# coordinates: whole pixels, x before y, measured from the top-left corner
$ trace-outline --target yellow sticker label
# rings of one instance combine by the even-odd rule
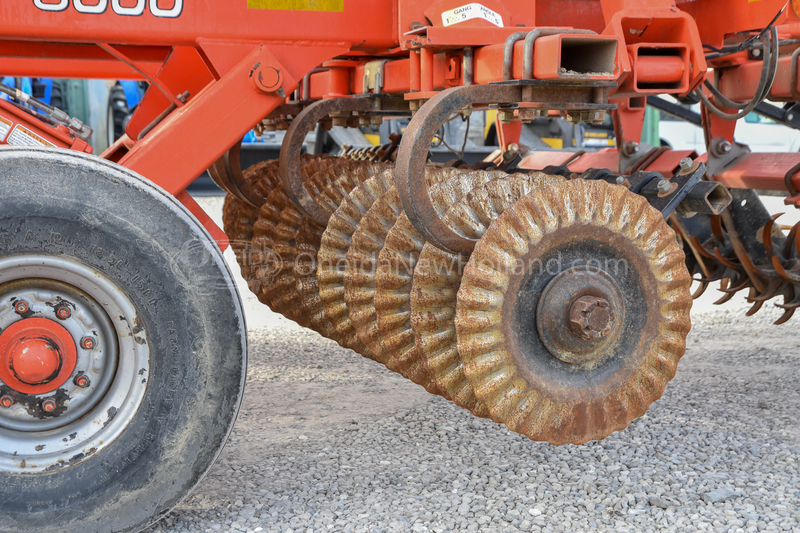
[[[344,0],[247,0],[247,8],[252,9],[285,10],[322,11],[338,12],[342,12],[344,7]]]

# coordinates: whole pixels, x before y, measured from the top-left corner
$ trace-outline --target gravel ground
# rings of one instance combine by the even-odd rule
[[[800,428],[798,424],[800,365],[795,319],[785,326],[770,325],[780,313],[769,308],[748,319],[740,305],[694,314],[687,352],[663,397],[627,429],[599,442],[559,447],[534,442],[469,413],[316,334],[262,310],[251,322],[249,380],[237,425],[219,461],[187,500],[146,532],[179,532],[458,531],[785,531],[800,532]]]

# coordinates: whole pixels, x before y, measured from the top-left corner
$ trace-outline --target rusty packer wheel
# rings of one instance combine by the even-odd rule
[[[642,198],[621,187],[598,181],[573,180],[532,192],[501,215],[480,239],[467,265],[457,297],[456,327],[459,351],[467,377],[495,420],[534,440],[577,444],[606,437],[645,413],[650,404],[661,396],[685,349],[685,339],[690,327],[690,279],[675,235],[658,212]]]
[[[120,533],[138,531],[163,516],[190,492],[212,465],[231,431],[243,393],[246,372],[246,338],[243,313],[231,274],[216,244],[199,223],[172,197],[134,173],[107,161],[73,152],[50,149],[8,148],[0,153],[0,367],[0,532]]]
[[[416,343],[420,352],[420,358],[438,386],[448,394],[454,403],[480,417],[490,417],[485,405],[477,400],[473,387],[466,378],[458,353],[454,319],[456,311],[457,293],[468,257],[443,251],[430,243],[425,243],[414,270],[411,292],[411,322]],[[443,219],[457,234],[476,241],[484,234],[490,223],[512,204],[532,190],[563,180],[561,176],[551,176],[538,172],[529,174],[514,174],[494,179],[475,189],[457,202],[448,210]]]

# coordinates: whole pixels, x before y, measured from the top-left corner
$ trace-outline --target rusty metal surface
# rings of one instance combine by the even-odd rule
[[[408,125],[398,153],[395,179],[404,210],[416,229],[428,241],[452,251],[469,253],[470,249],[463,249],[463,240],[441,221],[436,214],[436,209],[429,196],[425,179],[423,179],[428,151],[434,136],[443,123],[456,113],[470,105],[483,102],[521,102],[521,91],[518,87],[490,85],[473,85],[445,90],[439,93],[422,106]]]
[[[411,306],[410,302],[413,272],[425,241],[412,225],[404,212],[397,219],[387,236],[378,257],[377,270],[374,277],[374,303],[378,328],[383,349],[386,353],[387,366],[398,371],[416,383],[425,384],[426,388],[449,398],[448,394],[432,381],[432,377],[425,366],[415,340],[410,320]],[[429,189],[438,217],[443,217],[447,209],[475,189],[494,179],[508,177],[504,172],[471,171],[459,173],[452,178],[440,182]]]
[[[293,276],[295,280],[295,289],[304,313],[308,316],[315,330],[324,336],[341,343],[332,322],[327,319],[324,306],[319,296],[319,287],[317,279],[318,263],[318,254],[325,227],[304,216],[301,224],[294,236]],[[338,176],[334,181],[321,188],[317,195],[319,203],[334,211],[338,208],[344,198],[348,198],[351,192],[362,183],[385,171],[386,166],[378,164],[359,164],[346,173],[342,167],[336,167]],[[309,182],[309,190],[323,185],[315,175]]]
[[[530,438],[558,444],[588,442],[624,428],[662,394],[667,382],[674,376],[690,326],[690,278],[676,236],[659,214],[642,198],[622,188],[599,181],[574,180],[532,192],[503,213],[485,233],[468,262],[457,297],[456,326],[459,352],[466,374],[480,400],[486,404],[493,418]],[[535,315],[529,308],[558,268],[547,269],[547,261],[564,261],[574,267],[575,257],[625,260],[626,267],[612,275],[622,287],[626,309],[632,306],[636,312],[626,312],[625,335],[604,355],[591,363],[571,365],[551,356],[536,340]],[[598,260],[597,268],[607,270],[609,265]]]
[[[350,322],[357,332],[359,338],[375,360],[387,364],[388,353],[384,349],[378,332],[376,312],[374,306],[374,282],[378,258],[387,234],[402,211],[396,189],[393,187],[377,198],[362,217],[358,227],[352,236],[345,258],[345,268],[343,276],[344,298]],[[457,169],[437,167],[426,168],[424,176],[426,182],[434,186],[452,181],[465,173]],[[399,368],[387,365],[391,370],[399,372]],[[451,186],[448,191],[453,190]]]
[[[719,289],[724,295],[715,303],[720,304],[728,301],[741,291],[747,291],[747,300],[753,305],[746,315],[752,315],[762,308],[765,302],[773,298],[782,297],[784,301],[775,305],[784,309],[784,314],[775,321],[776,326],[789,320],[800,305],[800,258],[798,254],[800,224],[796,224],[785,235],[777,224],[780,215],[770,216],[754,191],[743,189],[729,189],[734,202],[719,216],[697,215],[689,219],[674,215],[670,220],[682,240],[687,253],[687,267],[700,283],[700,287],[693,296],[699,297],[710,283],[720,281]]]
[[[440,390],[431,380],[414,349],[412,333],[406,314],[404,323],[398,325],[405,332],[391,331],[381,331],[378,324],[378,317],[375,302],[376,278],[387,266],[379,263],[380,254],[386,243],[386,238],[403,212],[397,191],[393,188],[378,199],[362,219],[360,226],[354,235],[346,258],[345,283],[345,296],[351,320],[361,339],[368,347],[375,357],[393,371],[398,372],[424,387],[430,392],[439,394]],[[435,169],[429,169],[426,181],[432,184],[431,193],[439,213],[443,213],[446,207],[466,194],[474,187],[502,173],[494,173],[481,171],[469,172],[455,172],[451,169]],[[404,290],[406,303],[410,292],[410,275],[409,282]],[[392,343],[390,347],[385,345],[386,340]]]
[[[473,412],[476,416],[490,417],[486,406],[475,397],[474,389],[467,379],[458,355],[454,322],[456,307],[456,296],[467,257],[441,250],[427,242],[422,250],[414,272],[411,293],[411,322],[416,344],[420,352],[420,357],[439,387],[445,391],[457,405]],[[565,178],[537,173],[506,175],[492,180],[471,190],[467,195],[453,205],[442,218],[448,225],[465,238],[478,239],[484,234],[490,223],[511,205],[533,189],[560,182]]]
[[[275,246],[276,232],[281,222],[282,211],[291,205],[291,201],[286,194],[282,183],[278,183],[277,187],[268,195],[258,214],[258,218],[253,225],[248,267],[252,270],[248,280],[248,287],[261,301],[273,310],[307,327],[310,322],[300,309],[288,306],[277,307],[275,297],[281,294],[275,284],[280,274],[286,275],[286,269],[291,269],[291,263],[285,265]],[[307,181],[318,174],[331,172],[333,167],[345,162],[333,158],[315,159],[309,158],[301,170],[303,178]],[[287,284],[285,277],[282,281]]]
[[[365,98],[339,98],[318,101],[308,106],[294,118],[288,130],[281,149],[280,158],[280,173],[287,195],[299,210],[318,223],[325,226],[332,212],[321,207],[305,187],[300,169],[296,163],[301,155],[303,143],[308,132],[312,131],[318,121],[333,113],[345,111],[367,111],[372,109],[373,103],[371,99]]]
[[[346,262],[346,255],[349,249],[352,237],[359,225],[362,218],[377,199],[394,185],[393,169],[387,169],[364,182],[351,192],[349,196],[343,199],[338,209],[333,213],[321,238],[321,243],[318,255],[318,273],[319,295],[327,317],[336,332],[337,342],[370,358],[371,353],[361,341],[350,319],[344,296],[344,277]]]
[[[310,314],[305,312],[302,297],[298,290],[296,272],[305,273],[296,269],[296,260],[298,256],[296,237],[306,216],[290,201],[281,211],[277,224],[271,234],[265,234],[261,242],[264,248],[272,251],[277,260],[275,267],[269,274],[269,278],[262,278],[261,294],[273,309],[291,317],[299,323],[307,323],[309,327],[327,336],[333,334],[333,326],[326,318],[322,309]],[[379,165],[343,160],[338,163],[323,169],[306,178],[308,189],[314,191],[321,205],[336,208],[341,199],[379,168]],[[316,261],[316,248],[305,251],[313,265]],[[310,275],[315,275],[315,270],[311,269]],[[311,245],[311,239],[304,244]],[[322,227],[318,228],[321,235]]]

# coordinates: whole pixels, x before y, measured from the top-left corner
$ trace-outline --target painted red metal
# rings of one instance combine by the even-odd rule
[[[53,391],[67,381],[75,367],[77,355],[76,345],[68,331],[58,323],[44,318],[27,318],[10,325],[0,336],[0,380],[16,391],[27,394],[43,394]]]
[[[603,35],[542,36],[535,44],[532,71],[538,81],[564,79],[564,43],[595,53],[592,43],[616,43],[616,56],[611,73],[584,72],[586,78],[614,80],[618,85],[611,95],[620,106],[614,115],[619,148],[640,138],[644,95],[659,93],[684,95],[701,84],[707,69],[703,43],[719,46],[726,35],[767,24],[784,4],[779,0],[705,0],[698,2],[663,0],[482,0],[481,5],[493,15],[448,19],[448,13],[466,7],[460,0],[397,0],[322,2],[318,10],[250,9],[247,2],[198,4],[181,0],[161,9],[158,2],[140,2],[142,10],[100,0],[96,15],[76,11],[73,0],[45,3],[28,1],[0,4],[0,71],[7,75],[150,79],[154,82],[129,124],[127,136],[102,155],[137,172],[179,197],[198,217],[202,211],[183,192],[186,186],[240,139],[251,128],[288,101],[308,74],[304,101],[364,94],[364,79],[370,62],[382,61],[381,92],[410,100],[431,98],[440,91],[466,82],[485,84],[503,80],[503,47],[508,36],[544,26],[592,30]],[[731,98],[742,102],[752,97],[762,65],[740,54],[713,65],[721,72],[720,89]],[[776,99],[791,98],[798,92],[787,57],[782,59],[771,95]],[[35,133],[54,145],[87,151],[87,144],[46,125]],[[798,17],[790,9],[778,19],[782,38],[800,36]],[[523,77],[523,41],[515,43],[510,66],[514,80]],[[713,135],[732,139],[733,126],[707,118]],[[472,47],[472,73],[465,71],[464,47]],[[207,217],[201,217],[209,231],[222,240],[224,235]],[[36,120],[15,109],[15,120],[36,124]],[[612,153],[600,152],[596,161],[613,163]],[[582,157],[570,164],[577,169],[591,158]],[[0,114],[10,107],[0,102]],[[666,159],[663,155],[647,168]]]
[[[87,142],[72,136],[68,128],[62,125],[52,126],[44,122],[35,116],[5,100],[0,100],[0,145],[34,145],[65,148],[92,154],[92,148]]]

